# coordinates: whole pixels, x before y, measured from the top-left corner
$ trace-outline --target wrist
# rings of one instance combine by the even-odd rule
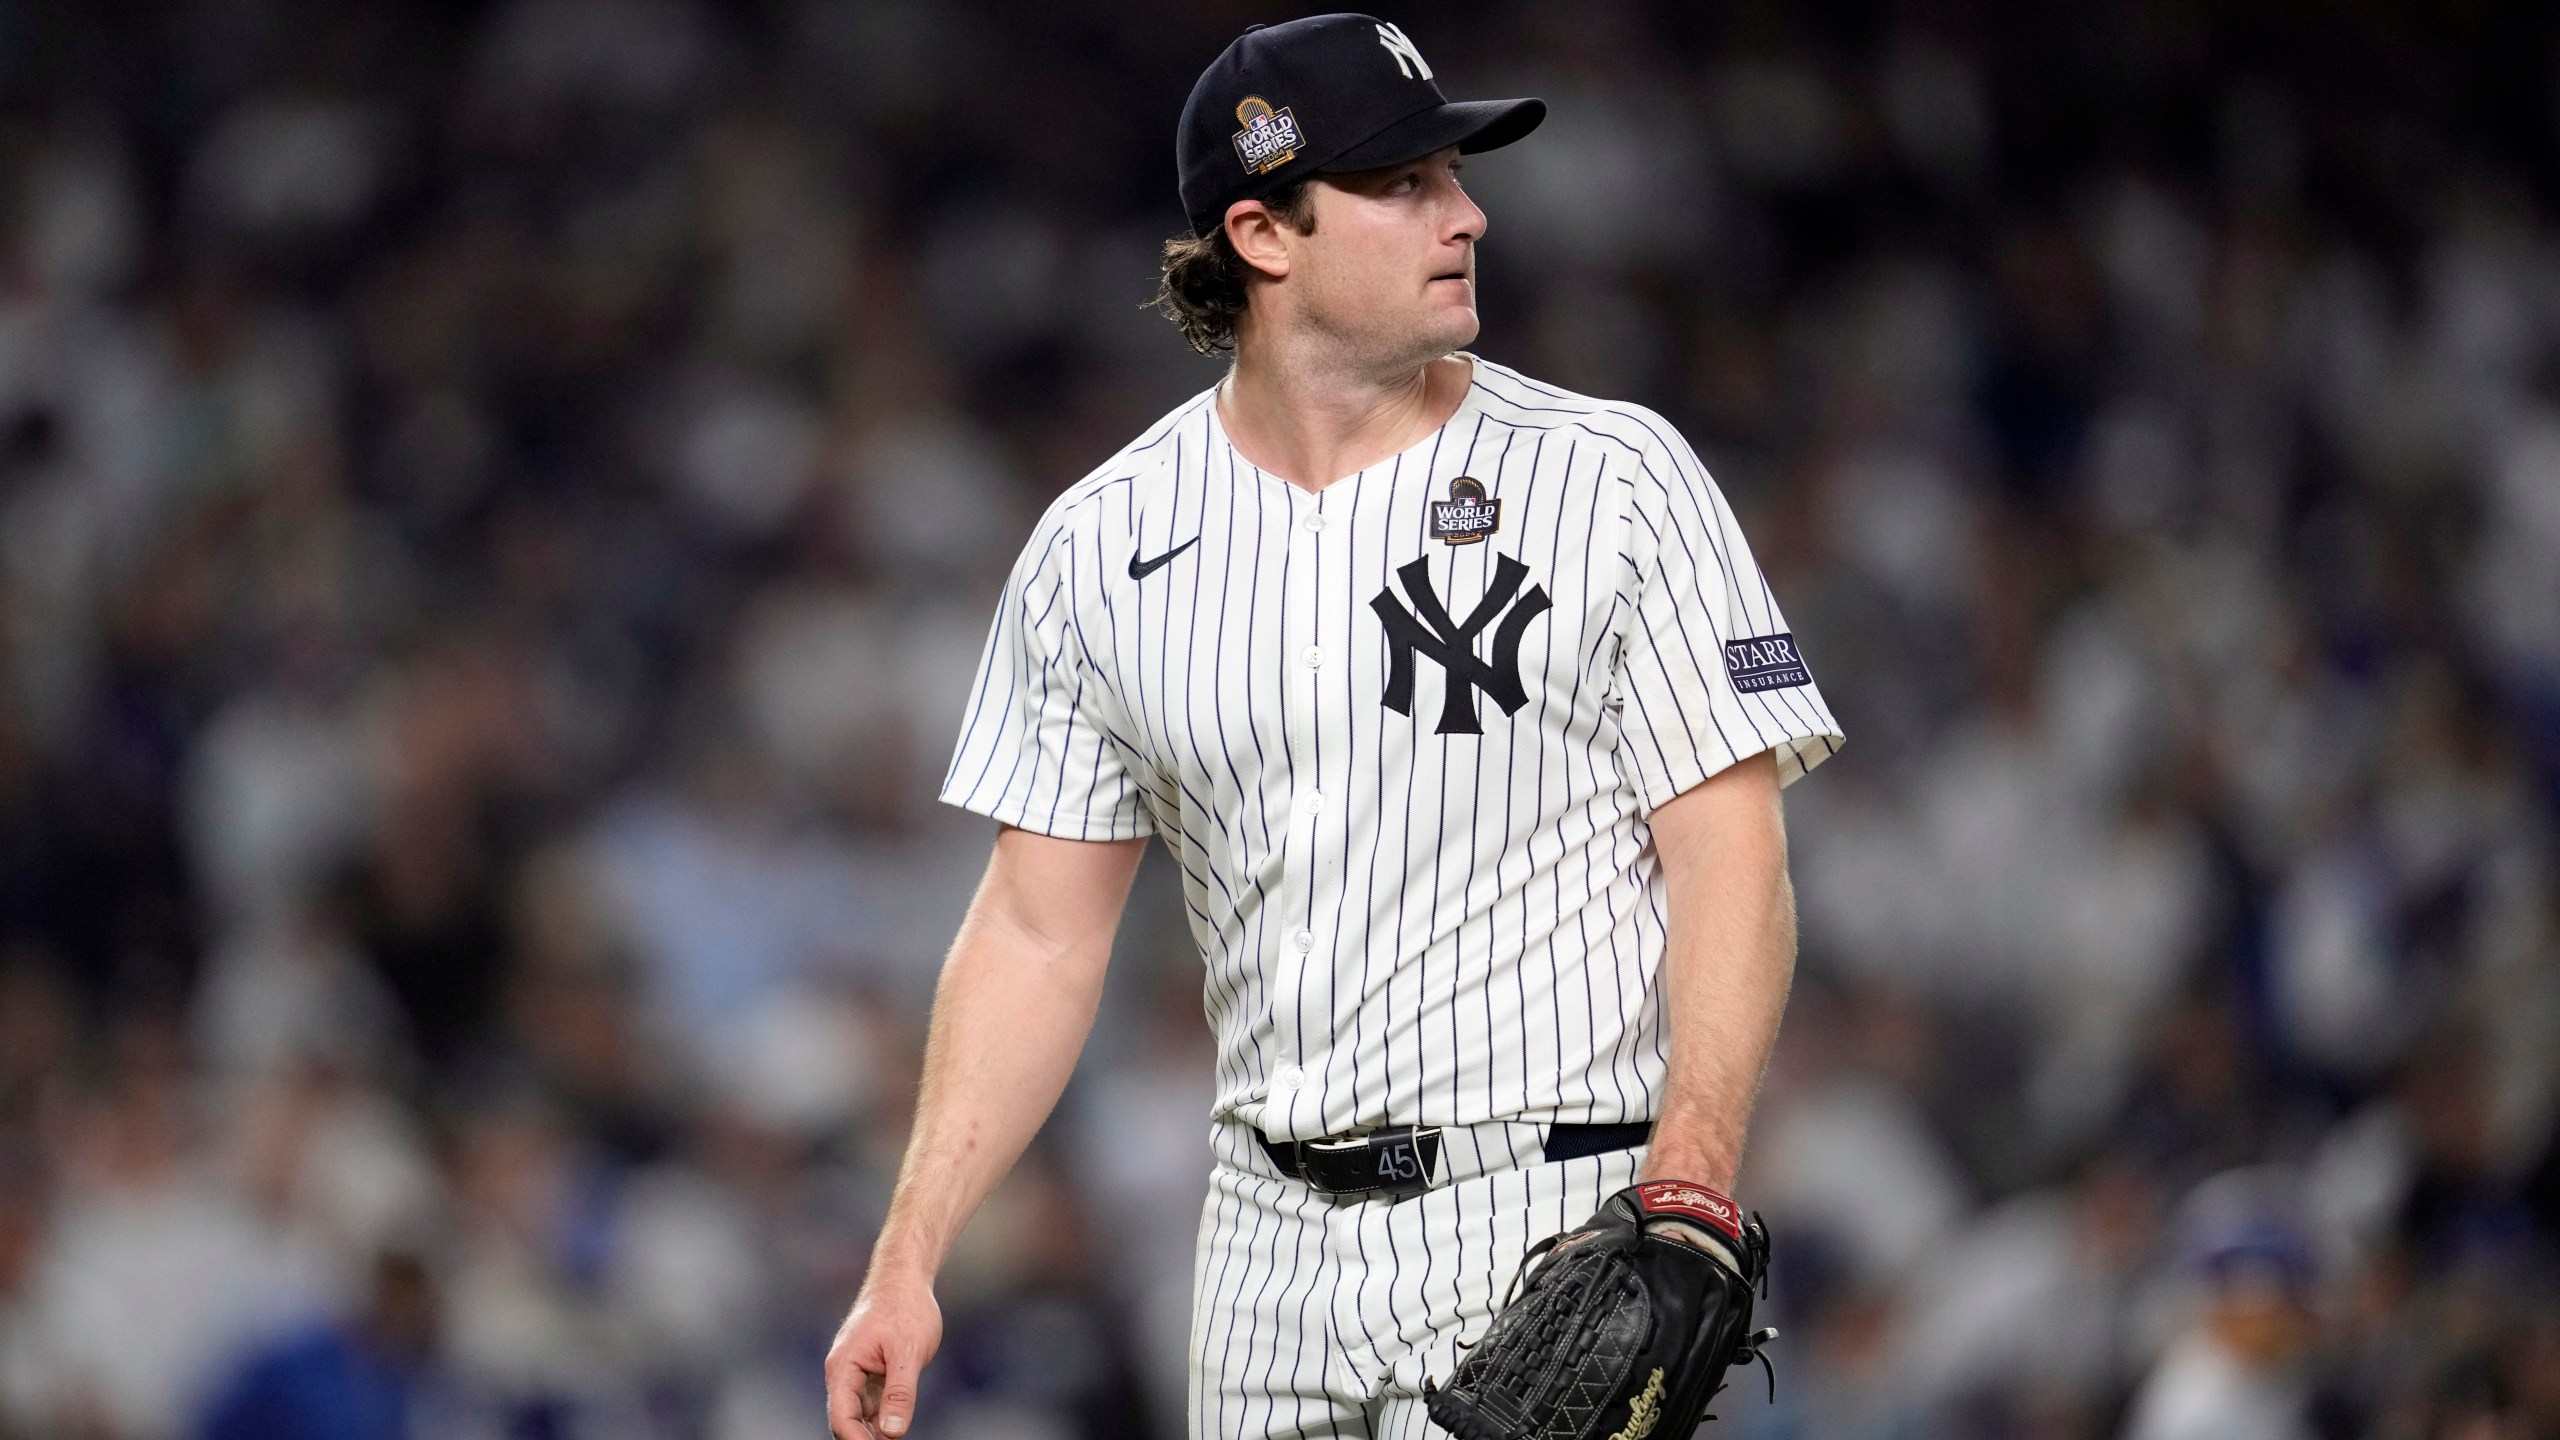
[[[930,1289],[939,1268],[939,1256],[910,1238],[885,1233],[874,1245],[864,1276],[862,1288],[868,1292],[897,1289]]]
[[[1658,1130],[1655,1140],[1648,1146],[1637,1177],[1641,1181],[1677,1180],[1697,1184],[1727,1195],[1733,1194],[1738,1166],[1736,1157],[1719,1148],[1691,1142],[1684,1143],[1677,1137],[1663,1137]]]

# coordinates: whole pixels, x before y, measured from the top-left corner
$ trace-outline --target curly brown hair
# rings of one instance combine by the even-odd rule
[[[1170,318],[1193,348],[1206,356],[1230,353],[1234,349],[1237,326],[1248,304],[1247,268],[1222,225],[1205,237],[1185,234],[1164,242],[1159,290],[1147,305]],[[1315,209],[1310,189],[1314,175],[1291,182],[1261,200],[1288,227],[1301,234],[1314,233]]]

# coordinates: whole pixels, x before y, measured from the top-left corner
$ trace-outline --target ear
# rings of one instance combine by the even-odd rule
[[[1271,279],[1284,278],[1289,271],[1291,256],[1283,222],[1260,200],[1245,200],[1234,203],[1228,210],[1224,223],[1229,240],[1246,264]]]

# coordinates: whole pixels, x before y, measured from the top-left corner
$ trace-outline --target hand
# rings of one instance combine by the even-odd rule
[[[1643,1227],[1646,1234],[1667,1238],[1712,1256],[1727,1267],[1739,1273],[1743,1264],[1731,1247],[1704,1227],[1676,1220],[1652,1220]]]
[[[905,1434],[912,1422],[919,1373],[938,1348],[943,1323],[928,1280],[873,1271],[832,1343],[825,1365],[829,1419],[834,1440],[892,1440]]]
[[[1751,1329],[1751,1307],[1767,1254],[1765,1231],[1715,1191],[1676,1180],[1633,1184],[1608,1197],[1587,1223],[1533,1247],[1527,1274],[1443,1386],[1425,1381],[1425,1407],[1439,1429],[1472,1440],[1521,1435],[1690,1435],[1732,1366],[1754,1356],[1768,1333]],[[1686,1231],[1736,1255],[1738,1267],[1686,1252],[1690,1241]]]

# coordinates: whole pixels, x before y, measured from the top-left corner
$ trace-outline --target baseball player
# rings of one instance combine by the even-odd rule
[[[1090,1028],[1116,923],[1149,836],[1178,862],[1218,1051],[1211,1193],[1197,1238],[1191,1432],[1200,1438],[1435,1435],[1422,1398],[1484,1334],[1525,1251],[1640,1179],[1729,1190],[1793,968],[1794,928],[1778,790],[1834,752],[1841,738],[1726,502],[1679,434],[1643,407],[1574,395],[1475,356],[1475,250],[1488,221],[1460,185],[1460,157],[1521,140],[1545,115],[1542,100],[1447,102],[1424,55],[1398,27],[1332,14],[1245,32],[1201,76],[1179,122],[1180,192],[1194,232],[1167,245],[1164,304],[1196,345],[1234,353],[1224,381],[1173,411],[1056,500],[1010,574],[942,797],[1003,824],[940,981],[915,1128],[866,1281],[827,1358],[830,1418],[838,1440],[903,1435],[941,1329],[932,1280],[954,1237],[1051,1111]]]

